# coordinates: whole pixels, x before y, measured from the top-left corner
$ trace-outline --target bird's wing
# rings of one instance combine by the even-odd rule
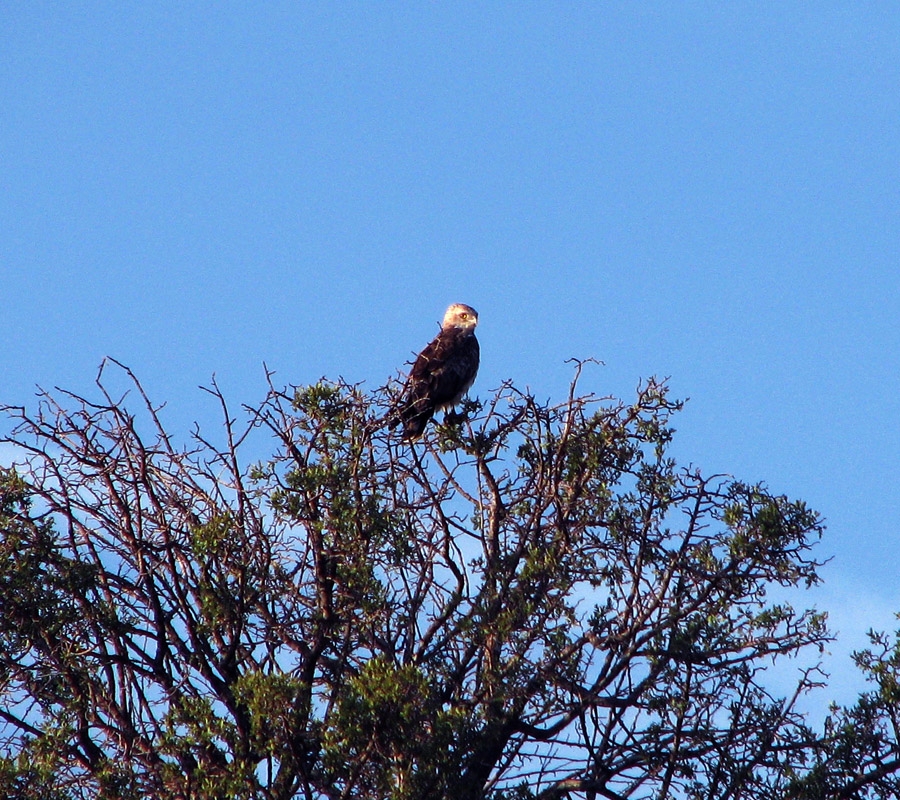
[[[409,399],[413,404],[427,397],[430,405],[436,407],[455,401],[471,386],[478,368],[479,346],[474,336],[460,337],[445,331],[438,335],[418,356],[410,373],[409,382]]]

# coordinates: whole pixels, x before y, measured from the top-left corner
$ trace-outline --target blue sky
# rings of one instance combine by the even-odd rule
[[[136,370],[177,434],[214,417],[215,408],[197,387],[215,375],[235,406],[264,395],[263,361],[286,383],[305,383],[324,375],[380,385],[432,336],[448,302],[463,301],[479,309],[482,368],[474,392],[483,395],[507,377],[545,397],[562,399],[571,373],[566,358],[594,356],[607,365],[590,372],[584,388],[628,398],[640,378],[663,374],[689,403],[678,421],[677,454],[710,472],[729,472],[806,500],[830,522],[820,555],[834,555],[819,602],[855,646],[867,626],[889,627],[900,602],[897,562],[900,258],[900,9],[891,3],[687,3],[683,4],[391,3],[182,4],[9,3],[0,10],[0,341],[0,403],[32,403],[36,384],[89,392],[101,358],[111,354]]]

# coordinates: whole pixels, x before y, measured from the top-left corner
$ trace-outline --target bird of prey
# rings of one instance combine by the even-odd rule
[[[479,345],[474,333],[478,320],[478,313],[468,305],[453,303],[446,311],[439,333],[421,352],[415,360],[405,386],[404,393],[398,405],[398,413],[391,425],[403,424],[402,439],[413,440],[421,436],[428,422],[437,410],[445,410],[458,402],[474,382],[479,364]]]

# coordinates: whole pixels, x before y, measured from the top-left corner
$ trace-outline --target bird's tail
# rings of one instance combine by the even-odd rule
[[[426,398],[420,398],[416,401],[409,402],[399,408],[389,423],[389,427],[393,429],[402,422],[403,430],[400,438],[406,441],[418,439],[423,433],[434,412],[434,408],[426,402]]]
[[[429,420],[431,415],[420,414],[405,420],[401,439],[409,441],[417,439],[421,437]]]

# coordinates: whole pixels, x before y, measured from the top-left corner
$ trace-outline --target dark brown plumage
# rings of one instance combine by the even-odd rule
[[[408,377],[403,397],[398,405],[398,416],[391,422],[392,427],[403,422],[403,439],[415,439],[421,436],[428,422],[437,410],[444,410],[456,404],[473,384],[478,370],[480,351],[474,331],[478,321],[477,311],[465,304],[452,304],[445,314],[440,333],[418,355]]]

